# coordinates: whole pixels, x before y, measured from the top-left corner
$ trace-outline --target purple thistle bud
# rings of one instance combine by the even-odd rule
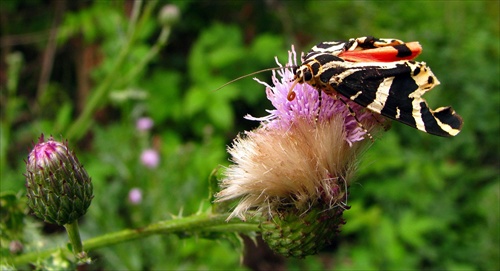
[[[56,141],[51,137],[45,143],[43,134],[29,155],[26,164],[26,171],[25,175],[28,201],[28,205],[38,217],[49,223],[64,225],[73,222],[86,213],[93,197],[93,190],[91,179],[74,154],[68,150],[67,145]]]

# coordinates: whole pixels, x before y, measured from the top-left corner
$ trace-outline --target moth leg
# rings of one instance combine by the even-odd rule
[[[335,94],[335,98],[341,101],[346,107],[349,111],[350,115],[354,118],[359,127],[363,130],[370,139],[373,143],[374,141],[374,139],[370,132],[367,130],[358,118],[355,111],[350,106],[347,102],[340,97],[336,95]]]
[[[372,113],[371,116],[379,125],[383,127],[384,131],[388,131],[391,127],[391,121],[390,121],[386,118],[385,118],[381,115],[376,114]]]
[[[320,120],[319,119],[320,113],[321,115],[322,101],[322,91],[318,90],[318,99],[319,103],[318,110],[316,118],[316,121]]]

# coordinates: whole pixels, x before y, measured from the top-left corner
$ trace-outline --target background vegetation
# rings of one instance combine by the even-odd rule
[[[292,43],[300,53],[320,41],[343,39],[369,35],[420,42],[425,50],[418,59],[428,63],[442,84],[425,96],[433,108],[451,104],[464,119],[463,131],[456,138],[438,138],[397,123],[364,154],[357,179],[350,191],[350,210],[345,213],[347,222],[335,243],[320,254],[302,259],[282,259],[248,246],[245,264],[240,264],[241,251],[228,241],[174,236],[155,236],[90,252],[96,261],[89,269],[250,269],[279,268],[292,270],[305,269],[399,269],[500,270],[500,192],[499,181],[500,91],[499,74],[500,22],[499,1],[172,1],[181,10],[181,19],[173,28],[167,43],[150,61],[147,57],[157,48],[162,26],[156,18],[165,2],[145,2],[133,38],[129,36],[132,6],[130,1],[106,1],[10,0],[0,2],[1,36],[1,135],[0,158],[2,202],[1,251],[3,257],[13,251],[12,240],[19,240],[27,251],[37,242],[48,241],[62,244],[66,239],[65,233],[53,225],[45,225],[32,217],[25,217],[24,161],[32,144],[41,133],[69,140],[93,180],[95,198],[81,224],[84,239],[124,228],[138,227],[179,214],[188,215],[208,205],[208,177],[215,167],[229,164],[225,148],[239,132],[253,128],[258,123],[243,120],[244,115],[264,116],[271,106],[265,97],[264,88],[250,79],[243,79],[215,92],[215,88],[236,77],[264,68],[275,67],[274,55],[284,62]],[[140,162],[140,153],[149,147],[160,152],[160,165],[149,169]],[[96,102],[92,123],[73,125],[93,96]],[[141,116],[154,119],[154,128],[147,133],[137,131],[134,124]],[[131,188],[141,188],[144,200],[138,205],[127,200]],[[123,47],[130,46],[122,63],[115,67]],[[103,84],[108,84],[102,97],[95,98],[95,94]],[[257,76],[269,82],[270,75],[268,71]]]

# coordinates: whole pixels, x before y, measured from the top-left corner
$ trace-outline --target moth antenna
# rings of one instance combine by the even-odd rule
[[[226,83],[212,91],[213,92],[214,92],[223,88],[228,85],[237,81],[241,79],[255,75],[263,72],[270,71],[279,70],[288,68],[292,68],[295,66],[286,66],[282,67],[277,67],[264,69],[253,72],[236,78]]]

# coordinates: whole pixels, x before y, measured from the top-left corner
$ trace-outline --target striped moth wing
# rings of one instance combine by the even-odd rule
[[[411,60],[417,57],[421,53],[422,49],[421,45],[417,42],[404,43],[403,41],[395,39],[378,39],[370,36],[348,40],[350,41],[338,41],[322,42],[312,48],[310,52],[303,58],[303,61],[312,57],[318,54],[330,54],[336,56],[338,56],[347,61],[356,62],[390,62],[402,60]]]
[[[440,83],[424,62],[407,61],[422,52],[418,42],[404,43],[398,40],[390,39],[377,39],[369,37],[355,39],[351,39],[348,43],[336,42],[323,42],[314,47],[303,59],[303,63],[294,71],[297,83],[307,83],[318,89],[334,96],[338,93],[372,111],[425,132],[440,136],[454,136],[459,133],[462,125],[462,118],[450,107],[441,107],[435,110],[431,110],[422,95]]]

